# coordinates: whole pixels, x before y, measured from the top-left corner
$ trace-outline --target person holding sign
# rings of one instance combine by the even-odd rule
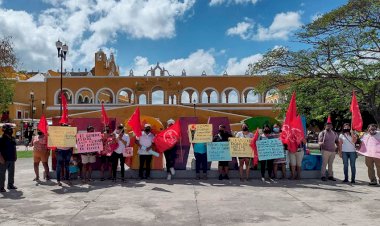
[[[118,146],[118,144],[115,135],[107,125],[102,136],[103,147],[103,151],[100,152],[101,168],[101,181],[105,181],[105,175],[104,171],[105,171],[107,167],[109,172],[109,178],[107,179],[112,179],[112,167],[109,165],[113,163],[112,162],[110,157],[113,152]]]
[[[213,139],[213,142],[228,142],[228,138],[233,136],[229,133],[230,132],[225,131],[225,125],[219,125],[219,129],[218,134],[215,135]],[[224,179],[229,180],[229,178],[228,174],[229,168],[228,166],[229,162],[227,161],[219,161],[218,164],[219,176],[219,180],[223,180]]]
[[[142,131],[142,133],[141,137],[136,137],[136,142],[139,147],[138,151],[139,157],[139,164],[140,162],[139,169],[139,178],[142,179],[151,179],[150,176],[151,165],[152,157],[152,148],[153,144],[154,134],[151,133],[151,125],[149,124],[145,124],[144,127],[144,131]],[[146,167],[146,172],[145,177],[143,176],[144,170],[144,164]]]
[[[245,163],[246,169],[246,178],[247,182],[249,179],[250,169],[250,165],[252,158],[244,157],[246,158],[241,158],[237,161],[239,161],[239,167],[240,181],[244,182],[243,173],[243,167]],[[236,135],[237,138],[253,138],[253,133],[249,132],[248,125],[244,124],[242,126],[242,131],[239,131]]]
[[[268,177],[271,179],[273,179],[273,164],[274,160],[273,159],[270,159],[266,160],[262,160],[258,162],[260,162],[261,174],[261,179],[264,183],[265,179],[265,173],[266,167],[268,172]],[[276,138],[271,133],[271,129],[269,125],[264,125],[263,129],[263,133],[259,138],[259,140],[273,139]]]
[[[286,158],[281,158],[279,159],[275,159],[274,162],[273,172],[274,174],[274,178],[277,178],[278,167],[280,167],[282,172],[282,178],[280,179],[285,179],[286,173]],[[281,130],[281,126],[277,123],[273,125],[273,129],[272,134],[273,137],[278,138],[280,137]],[[284,156],[286,156],[286,150],[284,150]]]
[[[33,154],[34,166],[34,170],[36,177],[32,180],[35,181],[39,181],[39,163],[42,162],[44,169],[44,179],[49,180],[50,180],[49,175],[49,170],[48,161],[50,154],[50,152],[47,147],[47,137],[42,131],[38,130],[37,135],[33,139],[31,143],[31,146],[33,146]]]
[[[70,178],[70,173],[69,168],[71,157],[73,153],[73,147],[57,147],[56,152],[56,157],[57,161],[56,168],[56,175],[58,186],[62,186],[61,179],[61,174],[62,166],[64,169],[64,179],[69,183],[67,184],[71,185]],[[62,123],[61,126],[64,127],[70,126],[68,124]]]
[[[96,152],[97,154],[99,150],[95,150],[97,151],[81,154],[82,166],[83,178],[83,182],[85,183],[92,180],[91,178],[92,170],[92,164],[96,162]],[[94,127],[92,126],[88,126],[87,129],[87,133],[94,133],[95,131]]]
[[[357,151],[361,154],[365,156],[365,163],[368,169],[368,176],[370,180],[369,186],[370,185],[377,185],[377,181],[375,171],[375,166],[377,170],[377,174],[380,184],[380,134],[377,130],[377,125],[375,124],[370,124],[368,127],[367,132],[363,136],[361,140],[361,145],[359,150]]]
[[[121,179],[123,183],[125,181],[124,177],[125,171],[125,158],[123,155],[125,148],[129,146],[130,142],[130,140],[129,135],[125,134],[124,129],[124,125],[120,124],[117,128],[114,133],[115,134],[118,145],[117,149],[113,152],[111,156],[112,162],[112,174],[113,182],[116,182],[116,178],[118,162],[120,161],[121,173]]]

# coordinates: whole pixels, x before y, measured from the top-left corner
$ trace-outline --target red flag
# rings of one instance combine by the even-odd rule
[[[155,136],[154,141],[157,151],[162,153],[163,152],[173,147],[179,140],[181,135],[181,131],[180,122],[178,119],[174,124],[165,130],[162,131]]]
[[[292,125],[291,125],[293,120],[297,117],[296,97],[296,93],[294,91],[291,98],[291,99],[286,115],[284,122],[282,126],[282,131],[280,137],[280,138],[283,143],[288,145],[288,149],[294,151],[296,151],[296,149],[290,140],[291,138],[292,131],[291,129]]]
[[[291,126],[291,132],[292,130],[291,137],[291,141],[293,144],[294,142],[298,149],[298,146],[302,141],[305,137],[304,129],[303,126],[301,117],[299,115],[292,121]]]
[[[109,124],[109,119],[105,110],[104,105],[102,102],[101,116],[102,124],[103,122],[104,126],[108,126]]]
[[[66,97],[64,94],[64,92],[62,92],[61,95],[62,111],[61,119],[60,119],[59,123],[62,124],[68,124],[68,109]]]
[[[331,116],[330,114],[327,119],[327,123],[331,123],[330,124],[332,123]]]
[[[350,108],[350,110],[352,114],[352,129],[357,131],[361,131],[362,129],[363,123],[361,114],[357,100],[355,93],[355,91],[353,91],[352,96],[352,100]]]
[[[42,115],[39,122],[37,129],[44,133],[46,135],[47,135],[48,127],[48,125],[46,117],[43,115]]]
[[[258,127],[254,135],[254,136],[251,141],[250,145],[253,151],[254,155],[253,162],[254,166],[258,164],[258,154],[256,142],[258,140],[259,136],[259,130]]]
[[[130,118],[127,123],[132,129],[136,136],[136,137],[140,137],[142,134],[141,128],[140,115],[140,111],[138,106],[135,111]]]

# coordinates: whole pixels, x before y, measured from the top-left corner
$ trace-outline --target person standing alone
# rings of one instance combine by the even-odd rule
[[[337,145],[339,144],[338,135],[333,131],[332,127],[332,123],[328,120],[328,121],[325,126],[325,130],[324,130],[320,133],[318,138],[319,144],[321,148],[322,159],[321,176],[321,180],[323,181],[327,181],[327,179],[332,181],[336,181],[336,180],[333,176],[333,163],[335,158]],[[326,178],[326,166],[328,166],[328,178]]]
[[[13,132],[13,130],[11,126],[6,124],[2,127],[3,135],[0,139],[0,192],[6,192],[5,187],[4,189],[6,171],[8,171],[8,184],[7,188],[10,189],[16,189],[18,188],[14,185],[15,163],[17,159],[16,146],[15,138],[12,136]]]

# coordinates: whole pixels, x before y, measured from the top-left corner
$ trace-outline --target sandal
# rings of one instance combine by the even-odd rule
[[[39,177],[37,177],[32,180],[34,181],[38,181],[36,182],[40,181],[39,178]]]

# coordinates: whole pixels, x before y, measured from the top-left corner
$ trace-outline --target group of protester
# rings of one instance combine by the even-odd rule
[[[380,134],[377,130],[377,124],[370,124],[365,134],[361,137],[352,131],[349,124],[344,124],[343,132],[339,135],[332,128],[332,123],[327,123],[324,130],[320,133],[318,139],[322,156],[321,181],[329,180],[336,181],[333,174],[333,165],[336,153],[343,159],[344,169],[344,182],[349,182],[348,169],[349,164],[351,169],[351,183],[355,183],[356,175],[356,169],[355,164],[358,150],[363,142],[380,144]],[[92,166],[96,161],[96,156],[100,155],[101,165],[101,180],[105,181],[105,171],[109,170],[109,179],[116,183],[117,168],[120,163],[121,170],[121,182],[125,181],[124,169],[125,159],[123,152],[125,148],[131,145],[129,135],[126,133],[122,124],[113,131],[107,126],[103,132],[102,139],[104,147],[103,151],[90,153],[80,154],[81,161],[81,177],[84,182],[91,181]],[[302,141],[296,151],[288,151],[285,144],[285,158],[259,161],[261,173],[261,180],[278,178],[278,169],[282,171],[281,178],[285,178],[286,172],[286,159],[288,157],[291,171],[290,179],[301,179],[302,160],[306,149],[306,140]],[[2,129],[3,135],[0,139],[0,192],[5,192],[5,174],[8,170],[8,189],[18,189],[14,185],[15,162],[17,159],[15,139],[12,135],[14,131],[10,125],[4,125]],[[154,148],[154,135],[151,130],[151,124],[145,124],[144,129],[141,136],[135,139],[138,146],[139,162],[139,179],[150,179],[152,152]],[[42,162],[44,169],[43,178],[50,181],[48,161],[50,152],[47,146],[47,135],[39,130],[31,143],[34,150],[34,161],[35,181],[39,181],[39,163]],[[70,185],[70,166],[73,162],[73,147],[57,147],[55,151],[56,157],[56,176],[58,185],[62,186],[61,179],[66,180]],[[194,152],[196,163],[196,179],[207,179],[207,171],[208,167],[206,143],[195,143]],[[377,181],[374,168],[376,167],[380,184],[380,158],[365,156],[365,163],[368,169],[368,176],[370,180],[370,185],[377,185]],[[164,152],[166,161],[167,179],[171,180],[175,174],[174,165],[176,154],[176,146]],[[249,180],[250,171],[253,158],[238,158],[239,172],[241,181]],[[268,124],[264,126],[258,140],[279,138],[281,133],[280,125],[276,124],[271,128]],[[225,142],[233,135],[226,130],[225,125],[220,125],[218,132],[213,138],[213,142]],[[229,179],[229,161],[224,161],[218,162],[219,180]],[[248,126],[243,123],[241,131],[236,133],[235,138],[253,138],[253,134],[249,130]],[[167,123],[167,128],[174,124],[174,120],[170,119]],[[88,126],[87,132],[95,132],[93,126]],[[199,174],[202,169],[203,175]],[[68,126],[66,123],[61,126]],[[328,170],[326,175],[326,166]]]

